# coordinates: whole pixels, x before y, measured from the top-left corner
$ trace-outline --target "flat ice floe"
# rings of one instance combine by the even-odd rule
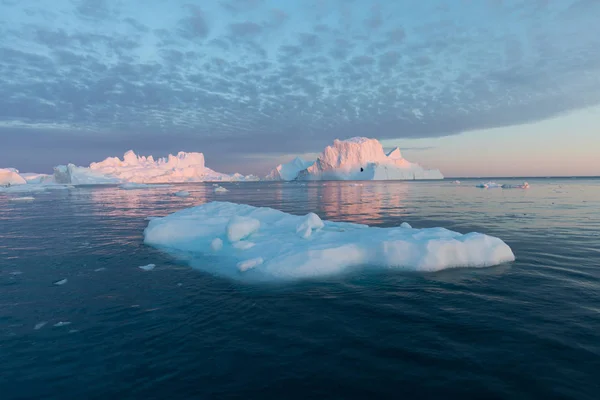
[[[486,267],[512,261],[516,258],[509,246],[498,238],[478,233],[461,234],[443,228],[413,229],[407,224],[400,227],[382,228],[350,223],[323,221],[314,213],[303,216],[293,215],[269,208],[261,208],[224,202],[213,202],[179,211],[168,216],[151,220],[144,232],[144,243],[157,247],[189,261],[192,266],[205,269],[212,273],[240,279],[257,280],[290,280],[331,275],[341,273],[355,267],[386,268],[419,271],[435,271],[456,267]],[[218,262],[209,262],[216,257]]]

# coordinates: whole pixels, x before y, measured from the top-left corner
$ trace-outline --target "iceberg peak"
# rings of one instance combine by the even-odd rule
[[[303,180],[405,180],[428,179],[443,179],[443,175],[437,170],[428,170],[403,158],[399,148],[394,149],[386,155],[381,144],[377,139],[362,137],[354,137],[346,140],[334,140],[333,145],[327,146],[312,165],[298,173],[296,179]]]

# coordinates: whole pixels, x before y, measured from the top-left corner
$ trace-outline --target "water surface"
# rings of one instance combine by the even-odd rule
[[[588,179],[530,179],[531,190],[475,189],[477,181],[449,182],[344,182],[223,184],[230,192],[215,195],[211,184],[180,185],[142,190],[122,190],[115,187],[88,187],[34,194],[33,202],[9,201],[18,195],[0,194],[0,391],[2,399],[211,398],[597,398],[600,387],[600,180]],[[392,227],[406,221],[416,228],[441,226],[464,233],[476,231],[500,237],[511,246],[518,260],[492,268],[447,270],[432,274],[363,268],[348,274],[294,283],[259,285],[224,279],[193,268],[141,243],[148,216],[160,216],[214,199],[271,207],[295,214],[315,212],[323,219]],[[177,190],[190,191],[191,197],[180,198],[170,195]],[[141,271],[138,265],[157,264],[153,271]],[[52,284],[66,278],[64,285]]]

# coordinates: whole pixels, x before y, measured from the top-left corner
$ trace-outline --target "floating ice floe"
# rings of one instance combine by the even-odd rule
[[[11,198],[8,200],[18,202],[23,202],[34,201],[35,199],[34,197],[28,196],[24,196],[26,197],[21,197]]]
[[[213,273],[240,279],[275,280],[310,278],[340,273],[356,267],[375,268],[388,268],[419,271],[435,271],[456,267],[485,267],[513,261],[515,257],[509,246],[498,238],[478,233],[461,234],[442,228],[414,229],[405,223],[401,227],[381,228],[351,223],[323,221],[314,213],[303,216],[293,215],[269,208],[261,208],[224,202],[213,202],[179,211],[170,215],[150,221],[144,232],[144,242],[186,259],[194,266],[206,269]],[[201,260],[203,256],[219,257],[218,266]]]
[[[502,185],[502,188],[505,189],[529,189],[530,187],[529,183],[527,182],[522,183],[524,184],[516,185],[512,185],[506,184]]]
[[[155,264],[150,264],[146,265],[137,267],[145,271],[150,271],[154,269],[155,268]]]
[[[457,180],[453,181],[453,185],[454,184],[460,185],[462,183],[460,182],[462,181]]]
[[[501,188],[502,186],[503,185],[493,182],[488,182],[486,183],[482,183],[475,186],[478,188],[483,188],[488,189],[497,188]]]
[[[527,189],[531,186],[526,182],[522,183],[524,184],[517,185],[503,184],[499,184],[495,182],[488,182],[486,183],[482,183],[477,185],[476,187],[481,188],[490,189],[494,188],[513,189]]]
[[[190,193],[187,191],[179,191],[174,193],[174,196],[179,197],[186,197],[190,196]]]
[[[42,328],[46,325],[47,325],[47,322],[45,321],[43,321],[38,323],[34,326],[34,330],[38,330]]]
[[[67,283],[68,281],[69,280],[65,278],[66,279],[59,280],[52,283],[55,285],[63,285]]]
[[[229,190],[221,186],[218,186],[214,188],[214,192],[217,193],[224,193],[229,191]]]
[[[55,324],[54,323],[54,327],[61,327],[71,325],[71,322],[65,321],[61,321],[59,322]]]

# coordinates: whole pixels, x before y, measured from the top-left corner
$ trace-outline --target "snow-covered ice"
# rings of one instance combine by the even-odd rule
[[[215,238],[211,243],[211,245],[210,246],[213,251],[220,251],[223,247],[223,240],[219,238]]]
[[[205,268],[211,272],[240,279],[261,280],[284,280],[308,278],[341,273],[355,267],[388,268],[418,271],[435,271],[456,267],[485,267],[513,261],[515,257],[509,246],[498,238],[478,233],[461,234],[442,228],[413,229],[406,225],[402,227],[381,228],[351,223],[322,221],[315,213],[300,217],[269,208],[261,208],[224,202],[213,202],[179,211],[170,215],[150,221],[144,232],[144,242],[185,258],[194,266]],[[218,267],[201,261],[203,255],[219,256]],[[237,248],[240,241],[252,242],[254,246]]]
[[[260,228],[260,221],[257,219],[249,217],[234,215],[229,221],[226,228],[227,238],[231,243],[236,242],[241,240],[249,236]]]
[[[155,268],[155,264],[150,264],[146,265],[137,267],[145,271],[149,271],[154,269]]]
[[[237,264],[237,267],[241,273],[251,269],[263,264],[264,260],[260,257],[255,258],[242,261]]]

